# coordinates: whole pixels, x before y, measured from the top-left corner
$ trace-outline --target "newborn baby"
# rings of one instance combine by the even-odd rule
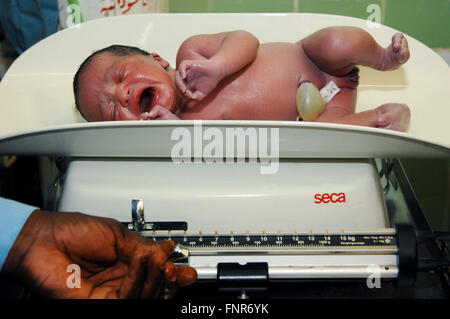
[[[405,104],[389,103],[364,112],[354,113],[359,76],[357,65],[367,66],[382,71],[395,70],[409,59],[408,44],[403,34],[397,33],[392,38],[392,43],[384,49],[364,30],[353,27],[330,27],[318,31],[296,43],[270,43],[260,44],[257,38],[244,30],[207,35],[196,35],[184,41],[178,51],[176,61],[176,70],[170,67],[169,63],[156,53],[150,54],[138,48],[116,45],[97,51],[87,58],[80,67],[74,79],[74,94],[77,108],[88,121],[201,119],[208,120],[295,120],[301,118],[297,104],[297,90],[302,83],[310,83],[319,90],[332,80],[340,90],[326,105],[314,121],[359,125],[405,131],[408,127],[410,116],[409,108]]]

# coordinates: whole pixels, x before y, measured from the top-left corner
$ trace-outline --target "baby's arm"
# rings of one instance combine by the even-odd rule
[[[259,45],[258,39],[251,34],[245,31],[234,31],[208,35],[200,35],[194,36],[186,40],[181,46],[178,52],[177,59],[177,64],[176,83],[179,89],[191,99],[200,100],[209,94],[217,85],[221,80],[241,70],[255,59]]]

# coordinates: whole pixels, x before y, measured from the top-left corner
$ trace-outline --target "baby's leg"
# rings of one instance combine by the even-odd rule
[[[374,109],[369,110],[357,113],[354,113],[356,98],[356,88],[342,88],[340,92],[327,104],[325,110],[316,120],[318,122],[325,122],[373,127],[390,129],[400,131],[406,131],[408,127],[410,118],[410,110],[405,104],[393,103],[384,104]]]
[[[384,104],[374,109],[369,110],[357,113],[350,113],[345,110],[345,108],[336,107],[332,108],[327,108],[316,121],[344,124],[366,126],[394,130],[404,132],[408,129],[410,118],[410,111],[407,105],[396,103],[387,103],[389,104]]]
[[[409,57],[409,51],[407,41],[403,34],[398,33],[393,36],[391,45],[384,49],[375,41],[371,35],[362,29],[354,27],[329,27],[318,31],[307,37],[299,42],[310,59],[324,71],[330,74],[338,76],[343,76],[349,73],[355,65],[362,65],[383,71],[395,69],[407,61]]]

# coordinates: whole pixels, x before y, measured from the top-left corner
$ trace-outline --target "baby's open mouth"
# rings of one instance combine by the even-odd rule
[[[140,105],[140,110],[142,113],[147,112],[149,112],[153,104],[154,98],[156,94],[156,90],[153,88],[151,87],[143,91],[140,98],[140,102],[139,107]]]

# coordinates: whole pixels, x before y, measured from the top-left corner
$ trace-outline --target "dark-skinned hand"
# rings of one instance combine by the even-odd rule
[[[197,278],[196,270],[186,266],[176,266],[167,260],[174,248],[173,241],[155,242],[141,236],[113,219],[90,216],[79,213],[59,213],[36,210],[29,217],[10,251],[1,272],[14,275],[41,296],[55,298],[160,298],[164,289],[173,292],[176,288],[194,283]],[[81,272],[80,288],[72,288],[67,284],[69,276],[74,274],[68,270],[68,265],[78,265]]]

